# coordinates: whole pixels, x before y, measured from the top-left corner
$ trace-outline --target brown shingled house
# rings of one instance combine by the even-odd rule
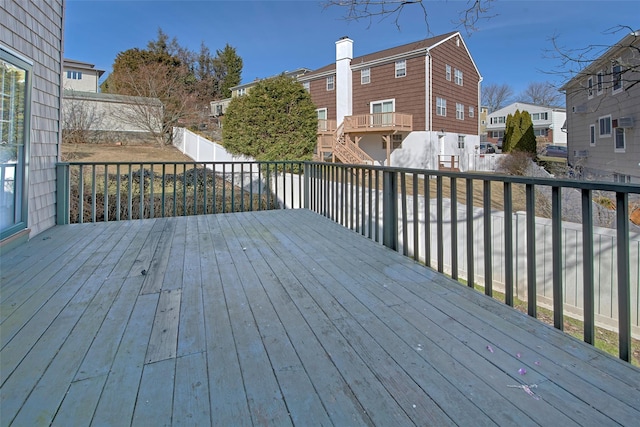
[[[466,163],[479,143],[479,101],[481,76],[460,34],[454,32],[353,58],[353,41],[345,36],[336,42],[336,62],[297,78],[309,91],[318,109],[318,157],[346,163],[363,163],[425,168],[469,168],[466,164],[458,164],[458,159]]]

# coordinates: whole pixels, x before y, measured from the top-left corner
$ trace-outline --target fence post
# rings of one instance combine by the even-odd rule
[[[306,209],[310,209],[310,173],[311,167],[309,163],[305,161],[303,172],[303,186],[304,208]]]
[[[383,242],[384,246],[397,251],[398,247],[398,199],[397,176],[397,172],[385,170],[383,174]]]
[[[70,182],[69,163],[57,163],[56,168],[57,179],[56,180],[56,221],[57,225],[64,225],[69,224],[70,194]]]

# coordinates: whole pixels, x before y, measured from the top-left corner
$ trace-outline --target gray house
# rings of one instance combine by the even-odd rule
[[[0,247],[2,251],[56,224],[56,164],[59,158],[61,96],[62,88],[62,64],[64,0],[0,1],[0,209]]]
[[[566,95],[568,160],[570,164],[581,167],[586,178],[598,180],[633,183],[640,183],[640,30],[627,35],[565,84],[561,89]]]

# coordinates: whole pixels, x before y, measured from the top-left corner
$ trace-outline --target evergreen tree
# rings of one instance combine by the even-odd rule
[[[241,75],[243,64],[242,58],[236,54],[236,49],[227,44],[224,49],[216,51],[216,57],[213,62],[213,66],[216,77],[218,81],[218,95],[222,98],[231,98],[231,88],[240,84],[241,80]]]
[[[531,153],[536,154],[536,139],[530,114],[526,111],[522,111],[520,118],[519,126],[521,134],[520,138],[516,144],[515,149],[519,151]]]
[[[502,153],[508,153],[513,149],[513,145],[511,143],[514,124],[513,118],[513,114],[508,114],[505,124],[505,130],[503,138]]]
[[[275,78],[264,80],[255,85],[248,94],[240,97],[233,98],[226,111],[223,132],[223,144],[227,150],[233,153],[252,157],[259,161],[306,160],[311,159],[316,142],[317,118],[316,109],[309,94],[300,83],[293,79],[282,75]]]

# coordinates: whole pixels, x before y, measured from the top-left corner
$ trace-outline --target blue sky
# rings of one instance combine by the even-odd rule
[[[563,83],[563,77],[551,71],[557,68],[559,62],[549,57],[548,51],[553,48],[550,39],[555,36],[565,48],[576,49],[592,44],[610,45],[622,38],[624,33],[606,34],[607,30],[619,24],[640,29],[638,0],[620,1],[546,1],[495,0],[489,13],[492,17],[477,23],[478,30],[469,35],[452,23],[466,4],[466,0],[427,0],[429,25],[428,29],[419,7],[408,7],[400,18],[398,29],[392,20],[348,22],[343,19],[346,10],[339,8],[324,9],[321,2],[305,0],[278,1],[274,0],[249,1],[187,0],[66,0],[65,57],[92,63],[109,72],[117,53],[135,47],[144,48],[149,40],[155,39],[159,28],[191,50],[198,50],[202,41],[214,52],[228,44],[235,48],[244,61],[242,78],[245,82],[302,67],[316,69],[333,62],[335,57],[335,40],[348,35],[354,42],[354,55],[358,56],[451,31],[460,31],[483,77],[483,84],[510,84],[517,95],[531,82],[549,81]]]

